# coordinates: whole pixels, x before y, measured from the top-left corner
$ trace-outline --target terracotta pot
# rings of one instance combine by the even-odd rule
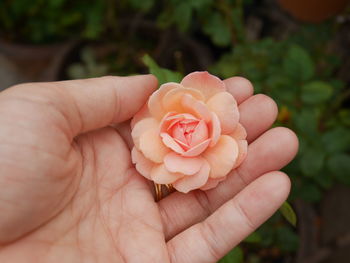
[[[316,23],[321,22],[335,15],[344,10],[347,5],[350,1],[348,0],[277,0],[277,1],[281,7],[293,16],[299,20],[306,22],[312,22]]]
[[[12,43],[4,41],[0,39],[0,54],[13,64],[16,68],[21,77],[21,80],[28,81],[50,81],[57,80],[62,64],[70,50],[77,45],[77,41],[69,41],[61,43],[49,45],[29,45]]]

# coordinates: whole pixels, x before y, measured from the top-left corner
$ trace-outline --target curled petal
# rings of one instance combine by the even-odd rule
[[[178,87],[180,88],[173,89],[167,92],[165,96],[163,97],[162,102],[163,108],[167,111],[185,112],[185,111],[182,106],[181,101],[184,94],[188,94],[190,95],[197,100],[204,101],[204,97],[201,93],[201,92],[195,89]]]
[[[146,178],[151,180],[150,174],[152,169],[155,164],[151,161],[144,157],[142,153],[135,148],[134,146],[131,152],[132,161],[135,165],[136,169],[140,174]]]
[[[246,140],[238,140],[236,141],[239,149],[239,153],[235,164],[233,168],[234,169],[238,167],[244,160],[246,157],[248,149],[248,144]]]
[[[235,140],[231,137],[227,135],[222,135],[217,143],[214,147],[210,148],[210,147],[204,152],[202,156],[207,160],[211,167],[210,178],[218,178],[226,176],[231,170],[235,164],[238,156],[239,151],[238,146]]]
[[[242,124],[238,123],[236,129],[230,134],[228,134],[232,137],[237,140],[245,140],[247,136],[247,133],[245,129]]]
[[[161,164],[154,166],[151,171],[150,176],[153,181],[158,184],[171,184],[175,182],[177,180],[183,177],[183,175],[178,173],[174,173],[170,172],[166,169],[164,164]]]
[[[209,146],[211,147],[215,146],[219,139],[221,134],[221,129],[220,122],[217,116],[213,111],[211,114],[211,121],[209,125],[209,136],[211,140],[211,142]]]
[[[184,86],[184,87],[197,89],[197,90],[201,91],[205,98],[208,99],[218,92],[222,92],[227,90],[226,89],[224,82],[217,77],[212,75],[205,71],[203,72],[194,72],[184,77],[180,84]]]
[[[162,99],[166,94],[168,92],[173,89],[178,88],[182,88],[183,86],[177,83],[168,82],[160,86],[160,88],[151,95],[148,102],[148,108],[152,116],[153,116],[159,120],[166,114],[166,112],[163,107],[162,100]]]
[[[230,93],[226,92],[221,92],[216,94],[207,101],[207,104],[210,110],[214,112],[218,117],[220,121],[221,128],[222,134],[228,134],[232,133],[235,129],[238,123],[239,119],[239,113],[236,101]]]
[[[192,190],[197,189],[204,185],[207,182],[210,171],[210,166],[205,160],[202,165],[200,170],[195,174],[191,176],[187,176],[180,179],[176,181],[172,184],[176,190],[180,192],[187,193]]]
[[[159,135],[159,133],[158,129],[150,129],[142,133],[142,134],[139,139],[139,149],[143,154],[146,158],[156,163],[162,163],[165,155],[169,152],[169,150],[163,143]]]
[[[226,176],[219,178],[208,178],[208,180],[205,185],[203,185],[200,189],[204,191],[217,187],[218,184],[226,179]]]
[[[201,119],[205,120],[207,123],[211,121],[211,113],[205,103],[202,102],[197,100],[190,95],[188,94],[184,94],[182,97],[182,104],[185,110],[193,114]]]
[[[211,141],[211,139],[207,139],[201,143],[191,148],[185,152],[180,155],[187,157],[192,157],[197,156],[204,152],[208,147]]]
[[[205,160],[203,158],[199,157],[189,158],[183,157],[173,152],[169,152],[165,157],[164,160],[164,164],[167,170],[174,173],[180,173],[186,175],[192,175],[198,172],[203,164]]]
[[[184,151],[180,145],[168,134],[166,133],[161,133],[160,135],[164,144],[169,148],[174,151],[180,154],[183,154],[184,152]]]
[[[135,145],[139,150],[140,148],[140,142],[139,144],[140,137],[143,133],[151,129],[153,130],[157,130],[159,126],[159,124],[157,120],[155,118],[151,117],[150,118],[146,118],[141,120],[135,124],[134,128],[132,130],[131,135]]]

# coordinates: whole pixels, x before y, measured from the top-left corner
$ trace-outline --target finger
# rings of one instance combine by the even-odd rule
[[[276,119],[278,113],[278,109],[276,103],[269,97],[260,93],[249,98],[240,105],[239,104],[240,118],[240,122],[245,128],[247,132],[247,138],[248,142],[251,142],[268,129],[269,129]]]
[[[236,196],[227,202],[204,221],[193,226],[171,239],[167,244],[172,263],[180,262],[184,263],[188,262],[195,263],[215,262],[225,255],[231,249],[235,246],[251,233],[273,214],[281,205],[286,199],[290,190],[290,180],[286,175],[280,172],[272,172],[257,179]]]
[[[178,192],[172,194],[159,202],[160,210],[166,238],[167,240],[190,226],[203,220],[224,203],[261,175],[271,171],[279,170],[291,161],[295,157],[298,147],[298,141],[296,135],[288,129],[279,127],[268,131],[251,144],[249,145],[247,157],[240,167],[229,174],[226,180],[221,183],[214,189],[207,191],[193,191],[187,194],[183,194]]]
[[[131,135],[131,131],[130,120],[114,125],[113,126],[118,132],[121,136],[127,145],[130,150],[131,150],[134,144]]]
[[[60,125],[70,130],[73,136],[84,132],[101,128],[113,123],[118,123],[126,120],[132,117],[145,103],[152,92],[156,89],[157,81],[153,75],[140,75],[129,77],[115,77],[111,76],[98,78],[45,83],[32,83],[20,85],[10,91],[19,94],[26,94],[31,93],[35,100],[42,101],[55,108],[61,115],[60,123],[54,123]],[[32,92],[28,92],[28,88],[32,89]]]
[[[228,91],[231,93],[236,100],[239,105],[241,103],[250,97],[252,96],[254,91],[253,86],[250,81],[242,77],[232,77],[225,80],[224,81]]]

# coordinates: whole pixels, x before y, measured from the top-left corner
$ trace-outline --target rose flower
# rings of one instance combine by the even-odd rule
[[[236,101],[232,95],[226,91],[225,82],[207,72],[195,72],[186,76],[180,83],[166,83],[153,93],[144,107],[132,120],[132,136],[134,144],[132,151],[132,160],[140,174],[158,184],[171,184],[176,190],[186,193],[195,189],[207,190],[216,187],[220,181],[223,181],[231,170],[237,168],[243,161],[247,153],[246,131],[239,121],[239,113]]]

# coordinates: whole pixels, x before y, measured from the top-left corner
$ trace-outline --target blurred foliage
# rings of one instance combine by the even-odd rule
[[[92,0],[88,2],[83,0],[1,0],[0,5],[0,28],[1,36],[10,41],[33,43],[48,43],[76,38],[98,42],[106,41],[112,43],[113,51],[104,56],[96,55],[92,49],[86,48],[82,49],[78,61],[74,61],[68,68],[68,77],[73,78],[94,77],[112,73],[123,74],[131,74],[147,68],[159,78],[159,82],[178,81],[190,70],[183,65],[191,63],[191,59],[175,55],[179,42],[165,42],[162,32],[169,32],[179,40],[188,39],[195,50],[199,50],[198,42],[210,50],[214,61],[207,69],[212,73],[223,78],[239,75],[248,78],[254,85],[256,93],[264,93],[275,99],[279,108],[279,114],[275,126],[289,127],[297,133],[300,143],[300,150],[295,160],[283,170],[292,177],[293,185],[290,201],[300,198],[306,201],[316,203],[321,200],[323,192],[337,183],[350,185],[350,109],[345,105],[349,102],[350,92],[345,83],[337,77],[337,71],[341,64],[341,60],[334,52],[330,52],[329,43],[334,37],[337,29],[333,20],[316,25],[298,25],[298,29],[278,40],[266,33],[253,40],[248,37],[245,11],[252,9],[260,1],[246,0],[170,0],[166,1],[144,0]],[[298,237],[294,229],[282,219],[281,213],[276,213],[272,218],[219,262],[241,262],[254,263],[265,262],[264,257],[276,258],[295,251],[298,246]],[[289,205],[285,203],[281,208],[282,214],[294,225],[297,219]],[[172,63],[165,63],[163,57],[166,52],[175,52]],[[187,55],[197,56],[191,50]],[[199,70],[192,67],[191,71]]]
[[[104,15],[106,6],[104,1],[90,1],[78,0],[71,1],[67,0],[0,0],[0,32],[9,40],[13,40],[26,43],[47,43],[59,41],[63,39],[77,37],[83,37],[89,39],[97,39],[104,29]]]

